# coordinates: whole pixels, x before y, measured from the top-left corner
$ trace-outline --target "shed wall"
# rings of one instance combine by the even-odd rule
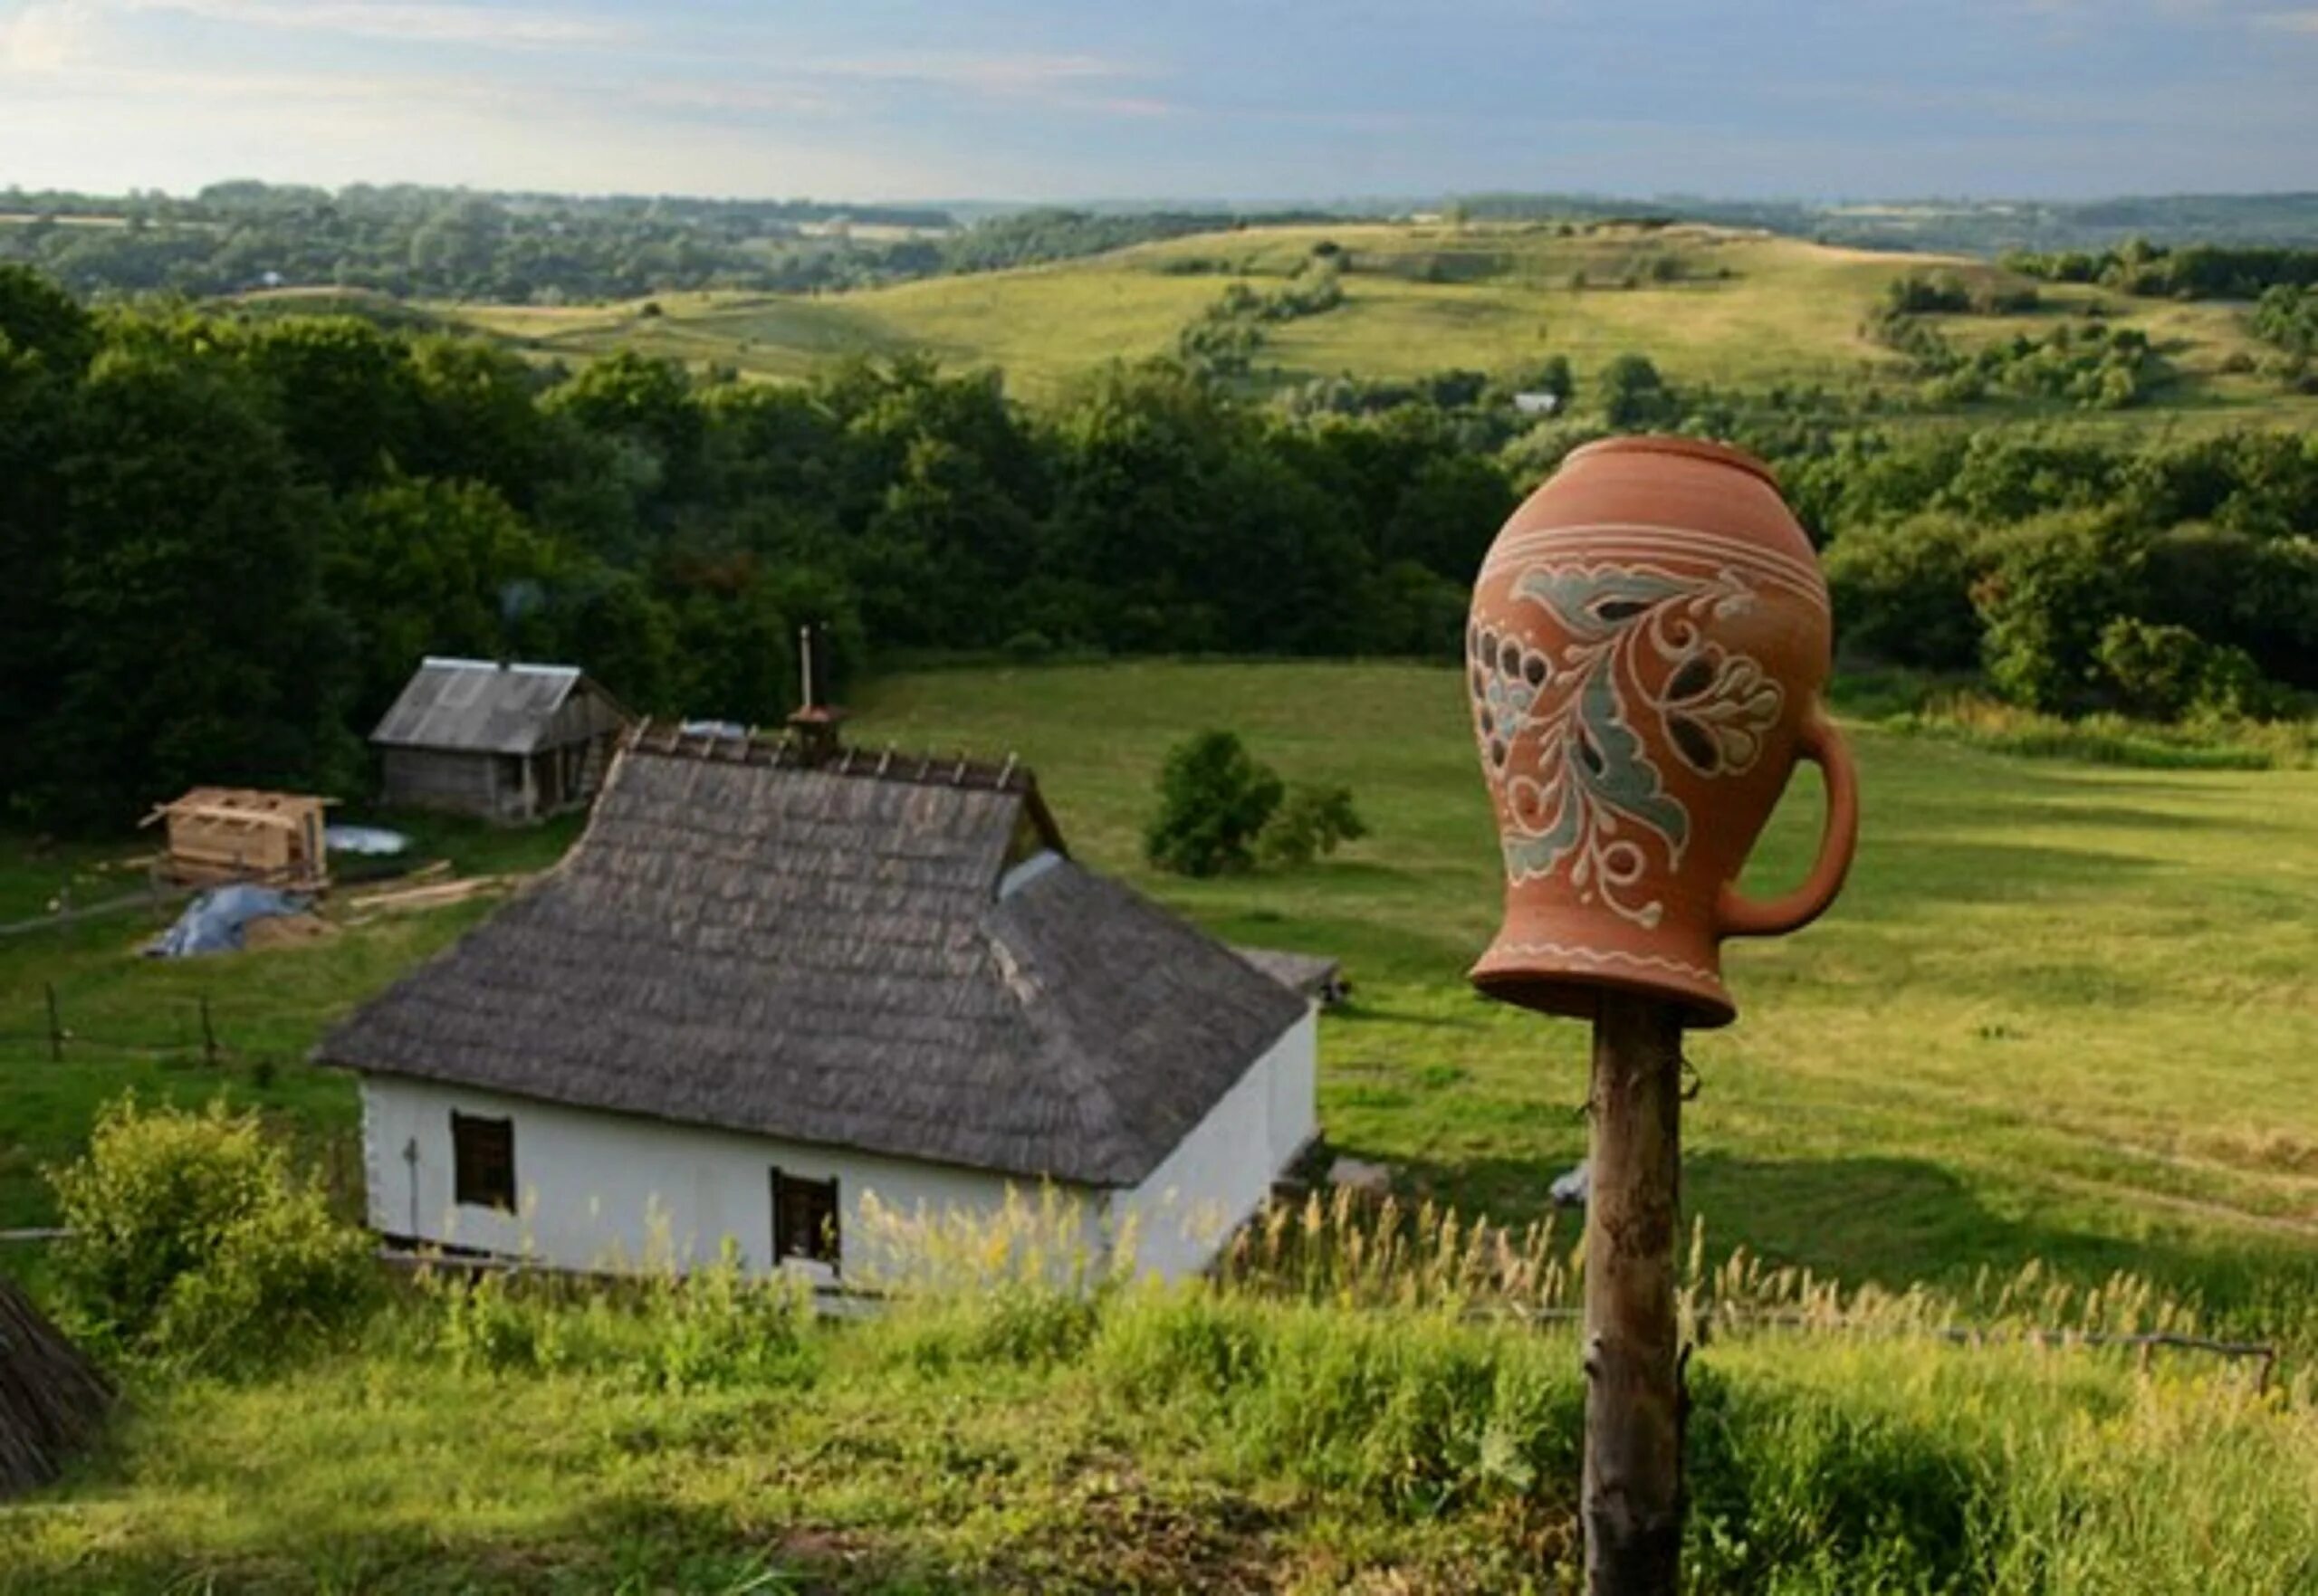
[[[384,801],[392,806],[438,809],[491,818],[522,818],[523,796],[519,787],[511,792],[502,779],[502,756],[487,753],[461,752],[395,747],[384,750],[382,784]]]

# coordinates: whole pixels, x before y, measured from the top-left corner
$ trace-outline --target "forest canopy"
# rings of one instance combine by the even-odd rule
[[[1637,354],[1574,384],[1568,366],[1380,386],[1338,381],[1262,405],[1173,361],[1107,368],[1037,412],[1011,402],[997,373],[945,371],[924,358],[843,364],[796,387],[714,379],[624,353],[572,372],[531,367],[489,344],[336,317],[248,320],[173,306],[87,308],[36,272],[0,265],[0,580],[12,609],[0,638],[0,809],[47,826],[112,827],[196,780],[369,788],[364,736],[424,652],[578,663],[637,710],[769,723],[792,705],[795,627],[822,624],[845,674],[898,651],[1001,651],[1024,660],[1076,651],[1456,657],[1470,575],[1517,497],[1576,444],[1617,426],[1710,431],[1769,456],[1826,558],[1845,650],[1859,657],[1967,674],[2037,709],[2261,713],[2318,680],[2318,442],[2280,431],[2114,444],[2021,428],[1904,432],[1822,392],[1681,389]],[[1571,397],[1563,414],[1533,425],[1509,394],[1544,381]]]

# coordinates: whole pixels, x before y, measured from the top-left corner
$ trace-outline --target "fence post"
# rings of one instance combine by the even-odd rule
[[[212,1019],[209,997],[205,993],[198,998],[205,1063],[213,1066],[218,1062],[219,1048]]]
[[[65,1035],[61,1024],[57,994],[53,981],[44,984],[52,1063],[62,1061]]]

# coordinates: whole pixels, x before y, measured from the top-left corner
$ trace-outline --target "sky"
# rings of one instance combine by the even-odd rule
[[[482,187],[867,200],[1162,198],[1285,202],[1506,190],[1796,198],[2032,197],[2318,188],[2318,5],[2307,0],[1459,0],[1387,5],[1372,0],[949,0],[945,5],[849,0],[0,0],[0,186],[189,190],[228,177],[323,184],[403,180]]]

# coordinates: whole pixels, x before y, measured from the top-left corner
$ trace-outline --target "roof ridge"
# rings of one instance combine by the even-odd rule
[[[576,678],[584,674],[580,666],[508,660],[481,659],[456,656],[422,655],[420,668],[494,671],[506,670],[542,675],[561,675]]]
[[[892,744],[874,752],[856,746],[842,746],[835,758],[814,762],[793,734],[747,728],[735,735],[713,723],[648,720],[637,722],[624,741],[628,750],[657,757],[811,769],[828,775],[1015,793],[1035,789],[1036,774],[1013,753],[1001,763],[971,757],[962,751],[952,756],[903,751]]]

